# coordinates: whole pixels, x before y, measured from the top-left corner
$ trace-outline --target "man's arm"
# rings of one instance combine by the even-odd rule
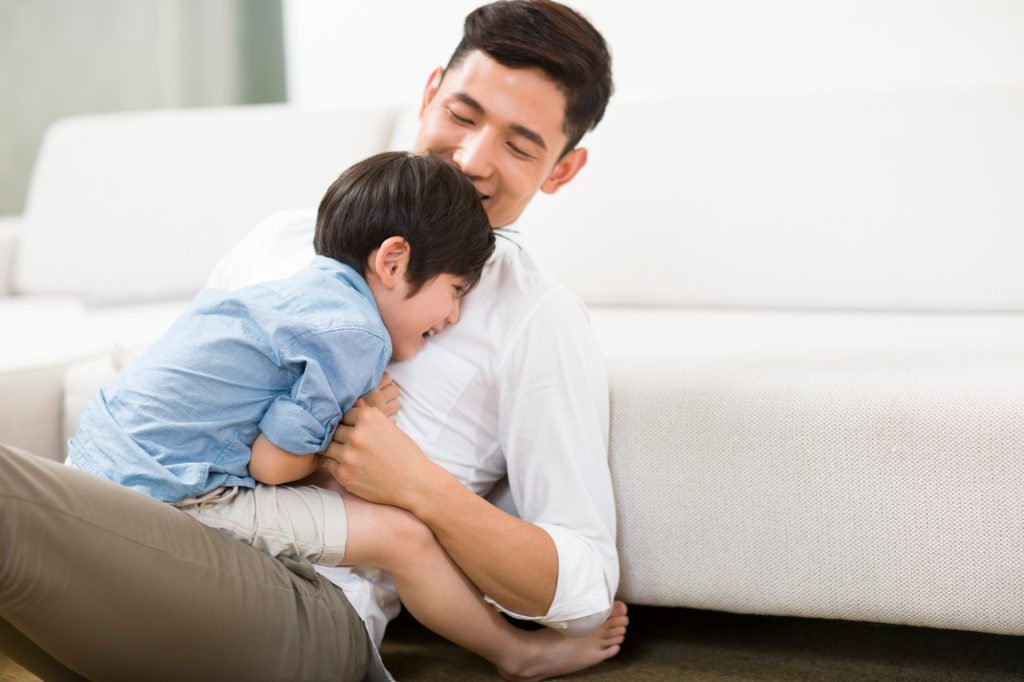
[[[544,622],[578,633],[601,622],[618,584],[614,505],[607,459],[607,383],[602,358],[581,304],[563,292],[555,292],[524,316],[521,335],[507,339],[507,352],[496,371],[500,377],[496,390],[499,443],[506,460],[511,493],[521,519],[509,515],[479,498],[441,467],[428,460],[414,443],[398,429],[371,428],[382,421],[357,413],[344,421],[335,438],[345,444],[324,454],[344,462],[340,468],[327,461],[342,483],[361,496],[406,508],[427,523],[468,577],[490,598],[513,615],[544,618]]]
[[[480,590],[509,609],[528,616],[542,616],[547,612],[555,593],[558,574],[557,552],[550,536],[541,528],[503,512],[472,492],[444,469],[427,458],[415,443],[384,415],[375,409],[358,407],[347,413],[335,436],[335,441],[325,453],[324,465],[351,492],[370,501],[401,507],[413,513],[431,528],[454,561]]]
[[[275,485],[292,482],[305,478],[321,468],[324,456],[318,454],[298,455],[287,451],[273,444],[264,434],[260,433],[252,447],[249,468],[250,475],[256,480],[265,484]],[[378,386],[356,401],[355,406],[377,408],[387,417],[393,420],[401,406],[399,390],[390,374],[385,371]]]

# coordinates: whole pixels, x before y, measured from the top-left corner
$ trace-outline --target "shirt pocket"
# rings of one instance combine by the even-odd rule
[[[402,389],[402,407],[398,414],[398,424],[414,441],[421,445],[434,442],[446,426],[461,430],[459,424],[450,424],[453,411],[479,372],[476,366],[461,355],[445,349],[441,344],[428,342],[425,348],[412,359],[390,365],[388,370]]]

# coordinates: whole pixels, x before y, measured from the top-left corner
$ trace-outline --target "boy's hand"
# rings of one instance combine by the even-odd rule
[[[400,390],[390,374],[385,371],[379,385],[356,401],[354,407],[373,407],[379,410],[386,416],[394,421],[397,413],[401,409],[400,396]]]

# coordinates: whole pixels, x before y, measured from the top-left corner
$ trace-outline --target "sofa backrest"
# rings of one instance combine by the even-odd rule
[[[585,141],[591,157],[580,175],[553,197],[539,195],[518,223],[522,239],[542,265],[590,303],[894,310],[1024,310],[1024,189],[1024,91],[920,92],[907,92],[648,101],[611,100],[606,118]]]
[[[122,302],[187,295],[201,288],[215,262],[257,222],[276,210],[315,206],[330,183],[351,163],[386,148],[394,123],[394,110],[302,110],[282,105],[107,114],[67,119],[55,124],[46,134],[34,171],[25,213],[27,225],[19,237],[15,276],[15,291],[28,294],[72,293],[96,299]]]

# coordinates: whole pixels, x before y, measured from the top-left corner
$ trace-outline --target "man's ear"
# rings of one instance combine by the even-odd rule
[[[587,162],[588,154],[586,148],[577,148],[572,150],[560,159],[555,165],[552,171],[540,187],[541,191],[547,194],[553,194],[574,178]]]
[[[391,289],[404,280],[408,267],[411,251],[411,247],[405,239],[399,236],[394,236],[385,240],[380,247],[370,254],[367,265],[368,270],[374,274],[386,288]]]
[[[444,73],[444,68],[438,65],[431,73],[429,77],[423,93],[419,115],[421,121],[425,111],[439,90]]]

